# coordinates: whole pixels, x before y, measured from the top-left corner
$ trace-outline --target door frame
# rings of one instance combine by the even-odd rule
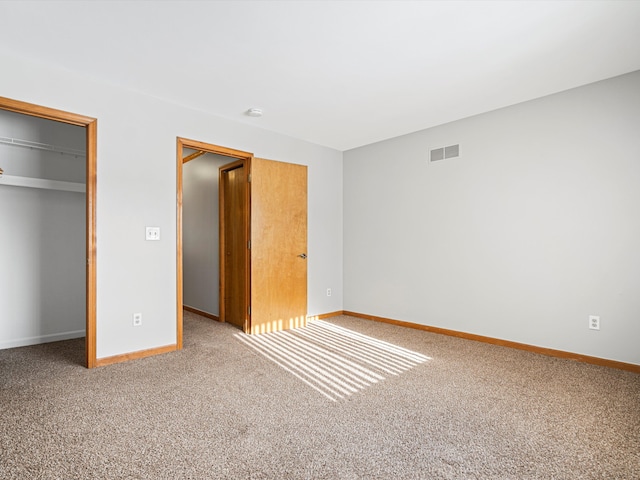
[[[251,190],[250,186],[251,160],[244,158],[222,166],[219,170],[219,251],[219,260],[220,276],[219,286],[220,290],[219,299],[219,316],[221,321],[225,322],[227,318],[225,299],[227,283],[226,269],[227,257],[225,253],[227,251],[226,232],[227,224],[225,214],[227,207],[225,201],[227,189],[226,182],[222,182],[222,174],[242,167],[245,173],[246,183],[244,198],[245,207],[241,220],[244,234],[242,243],[245,253],[244,258],[245,276],[244,281],[245,287],[241,310],[245,313],[242,328],[245,333],[251,333],[251,254],[250,249],[251,229]]]
[[[250,165],[254,155],[251,153],[181,137],[177,137],[176,170],[176,218],[177,222],[176,255],[176,298],[177,302],[176,311],[176,346],[178,350],[183,349],[183,223],[182,218],[183,196],[183,164],[192,158],[185,158],[183,152],[184,148],[192,149],[197,151],[230,157],[230,162],[242,162],[246,169],[248,175],[250,171]],[[222,257],[219,270],[223,271]],[[247,283],[247,296],[251,284]],[[251,274],[248,262],[247,275]],[[247,261],[250,262],[249,252],[247,252]],[[250,195],[250,188],[247,188],[247,195]],[[249,220],[248,214],[246,220],[248,226]],[[221,278],[220,287],[222,291],[222,282]],[[219,319],[224,319],[222,314]],[[248,208],[251,204],[247,202]],[[248,306],[248,297],[246,301]]]
[[[81,115],[3,97],[0,97],[0,109],[77,126],[85,127],[86,135],[86,252],[87,257],[86,272],[86,319],[85,350],[86,368],[93,368],[97,366],[96,349],[96,272],[97,266],[96,257],[96,196],[97,174],[97,119]]]

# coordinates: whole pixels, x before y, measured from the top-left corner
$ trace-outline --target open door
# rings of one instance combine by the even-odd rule
[[[250,223],[251,245],[251,309],[249,333],[255,334],[306,326],[307,302],[307,166],[254,158],[251,163],[250,197],[251,201]]]
[[[220,300],[219,320],[236,325],[246,333],[255,334],[306,326],[307,300],[307,166],[255,158],[252,154],[182,138],[178,138],[177,202],[178,222],[177,261],[178,285],[178,348],[182,348],[182,284],[182,183],[183,147],[230,157],[230,162],[219,169]]]
[[[254,158],[233,162],[220,168],[220,186],[220,319],[238,326],[248,333],[255,334],[306,326],[307,300],[307,166]]]

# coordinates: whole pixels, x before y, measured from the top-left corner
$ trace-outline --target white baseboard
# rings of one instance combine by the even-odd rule
[[[0,349],[5,349],[39,344],[84,337],[85,335],[85,329],[80,330],[44,335],[8,340],[0,340]]]

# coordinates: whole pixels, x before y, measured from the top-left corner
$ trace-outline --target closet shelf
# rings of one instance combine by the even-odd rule
[[[21,147],[49,151],[62,154],[71,155],[78,157],[82,157],[86,156],[86,152],[82,150],[64,147],[42,143],[6,137],[0,137],[0,144],[3,144]]]
[[[14,186],[36,188],[76,192],[86,192],[86,187],[84,183],[78,183],[61,181],[37,178],[6,175],[2,175],[0,178],[0,185]]]

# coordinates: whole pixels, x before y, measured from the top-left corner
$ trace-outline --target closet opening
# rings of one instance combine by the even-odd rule
[[[5,274],[0,279],[8,300],[1,305],[2,317],[8,320],[0,331],[0,349],[81,337],[85,338],[84,358],[87,369],[96,366],[96,154],[97,119],[7,98],[0,96],[0,175],[0,203],[14,206],[11,218],[17,222],[14,228],[4,229],[0,239]]]

